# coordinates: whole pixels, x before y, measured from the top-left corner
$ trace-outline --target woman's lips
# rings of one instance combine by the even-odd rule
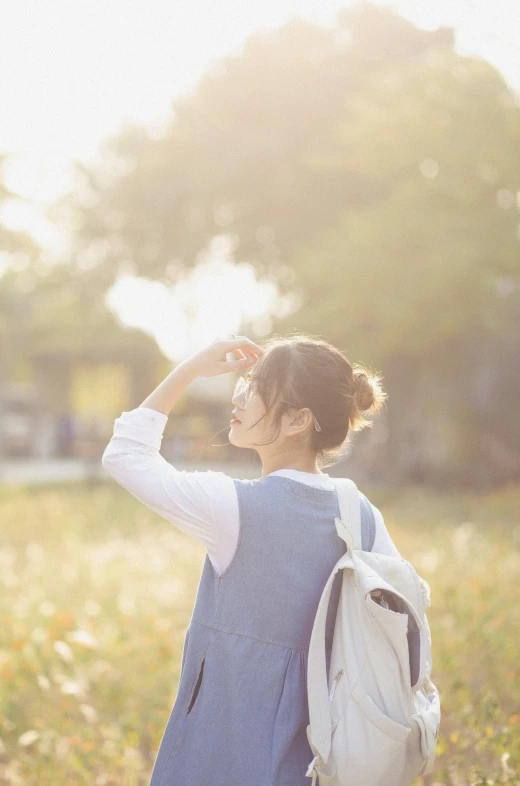
[[[231,418],[230,423],[230,425],[237,423],[238,423],[242,422],[235,418]]]

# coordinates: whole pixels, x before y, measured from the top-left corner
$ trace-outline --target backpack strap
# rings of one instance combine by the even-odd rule
[[[335,518],[337,533],[345,542],[351,550],[362,550],[361,525],[361,506],[360,496],[356,484],[350,478],[332,478],[337,493],[340,511],[340,518]]]
[[[307,738],[312,751],[315,756],[306,774],[310,776],[314,767],[321,763],[327,763],[331,748],[332,731],[328,688],[327,661],[325,647],[325,633],[327,616],[333,583],[338,573],[344,569],[355,569],[350,548],[347,548],[334,567],[322,592],[316,613],[309,646],[307,686],[309,717],[310,722],[307,728]],[[341,519],[336,519],[336,525],[338,532],[342,538],[346,538],[352,542],[352,536],[351,532]],[[320,782],[326,778],[326,773],[320,772]],[[347,496],[351,496],[347,489]]]

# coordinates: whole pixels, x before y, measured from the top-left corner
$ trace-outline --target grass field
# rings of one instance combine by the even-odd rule
[[[153,763],[176,692],[185,631],[190,619],[204,557],[204,548],[139,503],[110,480],[91,486],[80,484],[34,488],[3,488],[0,492],[0,784],[31,786],[148,786]],[[433,641],[433,680],[441,694],[442,718],[432,784],[477,786],[520,783],[520,688],[518,658],[520,619],[520,487],[508,487],[482,497],[363,487],[364,491],[381,510],[392,538],[401,552],[430,584],[432,603],[427,612]]]

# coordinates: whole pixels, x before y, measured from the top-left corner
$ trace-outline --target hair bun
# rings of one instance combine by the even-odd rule
[[[361,411],[365,411],[371,408],[375,401],[375,397],[373,383],[368,377],[365,371],[357,369],[359,370],[354,370],[354,393],[357,409]]]

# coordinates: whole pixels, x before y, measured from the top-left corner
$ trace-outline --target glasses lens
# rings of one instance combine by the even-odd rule
[[[240,408],[245,408],[249,400],[252,390],[252,386],[249,380],[246,381],[243,377],[239,377],[236,384],[232,399]]]
[[[244,396],[245,388],[244,381],[243,377],[239,377],[236,383],[234,391],[232,398],[232,401],[236,403],[240,408],[244,408]]]

